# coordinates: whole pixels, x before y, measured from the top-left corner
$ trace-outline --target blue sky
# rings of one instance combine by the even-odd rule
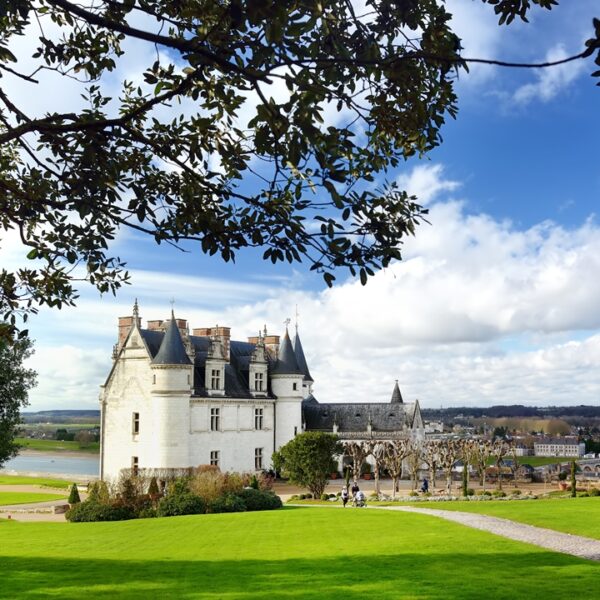
[[[139,298],[143,320],[167,317],[174,296],[176,313],[194,326],[230,325],[235,339],[246,339],[266,323],[272,333],[282,333],[285,317],[292,317],[298,304],[300,329],[318,398],[323,401],[387,401],[397,378],[405,397],[427,407],[519,403],[534,405],[598,403],[600,388],[600,231],[596,215],[600,194],[598,89],[591,77],[592,59],[545,71],[476,67],[458,83],[460,115],[443,128],[444,143],[424,160],[411,160],[391,175],[431,208],[431,225],[423,225],[403,249],[405,260],[378,274],[365,289],[342,276],[335,289],[327,290],[318,276],[309,274],[302,265],[274,267],[260,260],[261,251],[240,254],[235,266],[193,251],[185,254],[124,231],[113,250],[128,262],[134,279],[116,298],[99,296],[90,288],[82,287],[78,308],[60,311],[42,310],[29,326],[38,350],[31,363],[39,372],[40,385],[32,394],[31,410],[96,407],[99,386],[108,372],[117,316],[130,314],[134,298]],[[525,61],[540,61],[578,53],[592,32],[592,17],[599,17],[597,0],[564,1],[550,13],[535,12],[530,24],[499,28],[491,8],[469,0],[448,1],[468,56]],[[22,262],[23,251],[13,237],[3,236],[0,260],[10,266]],[[136,46],[128,56],[130,70],[145,60],[144,52]]]

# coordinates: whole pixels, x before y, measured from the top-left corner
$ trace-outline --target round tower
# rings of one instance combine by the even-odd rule
[[[158,352],[151,363],[152,379],[151,391],[154,420],[154,430],[156,434],[152,467],[160,469],[175,469],[190,467],[189,442],[190,400],[193,378],[193,366],[187,353],[173,312]]]
[[[278,358],[271,372],[271,391],[277,398],[275,408],[275,445],[277,450],[284,445],[296,435],[302,431],[302,414],[303,384],[304,374],[298,364],[287,329],[279,348]]]

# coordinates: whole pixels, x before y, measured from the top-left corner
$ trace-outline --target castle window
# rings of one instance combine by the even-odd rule
[[[210,465],[219,467],[219,451],[214,450],[210,452]]]
[[[191,385],[191,377],[188,373],[187,378],[187,384],[190,385]]]
[[[140,428],[140,419],[139,414],[138,412],[134,412],[133,414],[132,412],[132,434],[135,435],[139,434]]]
[[[154,373],[153,378],[153,382],[152,380],[153,385],[156,384],[156,376]]]
[[[293,390],[296,391],[297,391],[298,387],[297,388],[297,383],[293,383]]]
[[[294,428],[294,436],[298,435],[297,434],[297,429],[298,429],[296,425]]]
[[[263,391],[264,389],[264,375],[261,371],[260,373],[255,373],[254,378],[254,387],[255,391]]]
[[[263,408],[255,408],[254,412],[255,426],[255,430],[259,430],[263,429]]]
[[[210,427],[211,431],[218,431],[220,428],[220,408],[211,408],[210,417]]]
[[[211,389],[216,390],[220,389],[220,370],[218,369],[212,369],[211,372]]]
[[[137,476],[139,472],[139,459],[137,456],[133,456],[131,460],[131,468],[132,476]]]
[[[255,470],[262,470],[263,466],[263,448],[256,448],[255,451]]]

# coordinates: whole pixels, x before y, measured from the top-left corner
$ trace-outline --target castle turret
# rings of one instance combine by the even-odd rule
[[[193,366],[187,353],[173,311],[158,352],[151,362],[152,380],[152,402],[154,418],[154,430],[156,434],[154,460],[152,466],[156,468],[185,468],[190,466],[189,447],[189,402],[192,386]]]
[[[396,380],[390,402],[393,403],[398,403],[402,404],[403,403],[403,399],[399,388],[398,381],[399,380]]]
[[[302,430],[302,416],[301,405],[303,397],[303,385],[304,374],[298,364],[294,350],[287,329],[279,348],[278,357],[271,371],[271,387],[273,394],[277,397],[276,404],[276,424],[275,447],[279,448],[286,443]]]
[[[296,332],[293,345],[294,352],[298,366],[303,374],[303,382],[302,386],[303,392],[303,398],[308,398],[312,393],[312,386],[314,382],[309,370],[303,349],[301,341],[299,337],[297,324],[296,327]]]

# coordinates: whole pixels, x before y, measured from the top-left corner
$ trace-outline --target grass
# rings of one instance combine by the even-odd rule
[[[0,598],[36,599],[49,596],[66,600],[80,598],[83,591],[92,598],[146,599],[153,598],[249,600],[302,598],[308,600],[337,600],[458,599],[465,600],[525,598],[531,596],[559,599],[594,598],[600,574],[599,563],[550,552],[423,515],[370,510],[334,510],[326,508],[286,508],[273,512],[206,515],[109,523],[73,524],[0,522]]]
[[[82,452],[94,454],[99,454],[99,442],[92,442],[81,446],[79,442],[75,441],[44,440],[27,438],[15,438],[16,443],[26,449],[31,450],[50,452],[53,451],[63,452],[67,451]]]
[[[538,500],[467,502],[458,501],[421,504],[415,505],[420,507],[487,514],[568,533],[600,539],[600,496],[589,498],[571,498]]]
[[[534,467],[552,464],[571,462],[578,459],[571,457],[553,457],[531,456],[525,456],[521,457],[518,457],[519,464],[528,464]]]
[[[66,480],[46,478],[6,475],[0,475],[0,485],[35,485],[45,487],[64,489],[68,489],[72,484],[72,482]]]
[[[56,500],[67,497],[63,494],[43,493],[25,492],[0,492],[0,506],[34,503]]]

